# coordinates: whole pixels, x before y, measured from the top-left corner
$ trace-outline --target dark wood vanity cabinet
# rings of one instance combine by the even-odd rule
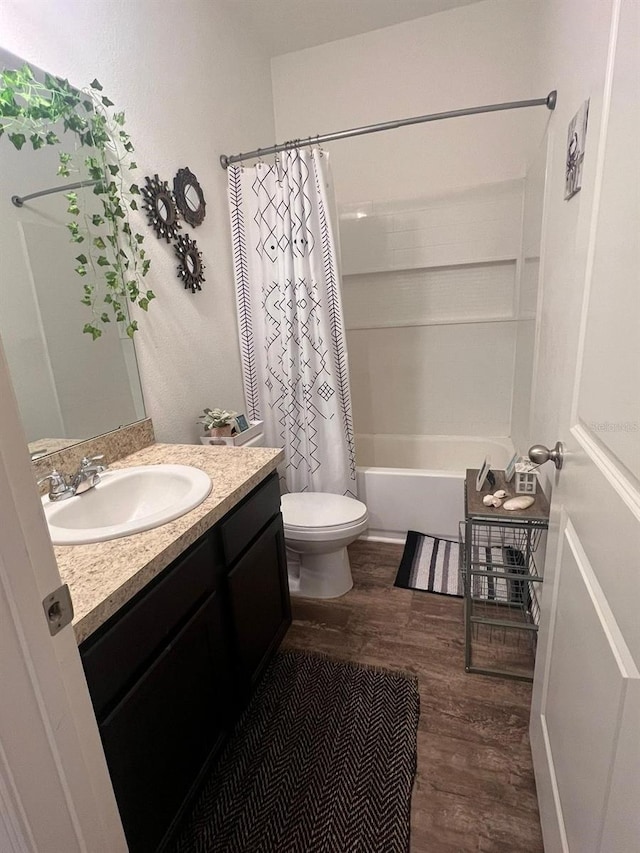
[[[131,853],[144,853],[161,849],[237,718],[291,622],[278,482],[274,473],[79,647],[117,800]]]

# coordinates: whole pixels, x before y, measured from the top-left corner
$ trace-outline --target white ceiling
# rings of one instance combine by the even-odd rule
[[[480,0],[220,0],[242,23],[256,33],[272,56],[299,50],[393,25],[457,7],[469,5]]]

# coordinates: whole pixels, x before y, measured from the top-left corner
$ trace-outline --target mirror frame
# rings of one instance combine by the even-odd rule
[[[201,284],[205,281],[203,273],[205,266],[202,262],[202,256],[195,241],[190,238],[188,234],[182,234],[178,237],[174,247],[175,253],[179,260],[178,271],[178,276],[184,283],[185,290],[191,288],[192,294],[202,290]],[[192,270],[189,266],[189,260],[194,268]]]
[[[178,170],[173,182],[175,201],[179,211],[187,223],[194,227],[200,225],[204,219],[206,214],[206,203],[202,189],[196,177],[187,166]],[[198,207],[194,210],[189,205],[187,197],[187,193],[190,188],[194,189],[198,197],[199,203]]]
[[[149,176],[145,177],[145,185],[139,189],[144,199],[142,207],[146,210],[148,222],[154,229],[159,239],[165,238],[167,244],[177,237],[177,232],[181,227],[174,197],[167,181],[161,181],[156,173],[152,180]],[[162,215],[161,204],[166,207],[167,215]]]

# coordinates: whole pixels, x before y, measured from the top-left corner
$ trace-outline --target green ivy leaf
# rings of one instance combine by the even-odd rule
[[[133,320],[127,327],[126,331],[127,335],[131,338],[133,338],[135,333],[138,329],[138,326],[137,321]]]
[[[140,195],[140,190],[138,185],[134,183],[129,187],[129,192],[132,194],[136,195]]]
[[[47,145],[52,145],[59,144],[60,140],[58,136],[53,131],[49,131],[46,135],[45,139]]]
[[[116,321],[119,322],[123,322],[127,319],[125,314],[121,312],[117,312],[119,313],[116,313]]]
[[[101,226],[105,222],[104,218],[97,214],[94,214],[91,219],[92,223],[95,227],[97,227]]]
[[[91,334],[94,341],[102,335],[102,331],[92,324],[86,323],[83,329],[83,333]]]
[[[151,265],[151,261],[147,259],[143,261],[142,270],[142,277],[146,276],[148,272]]]
[[[106,266],[110,265],[108,260],[104,255],[100,255],[97,259],[96,263],[100,266]]]
[[[101,99],[103,106],[108,107],[113,106],[114,104],[108,97],[104,96]],[[101,91],[102,87],[100,87]]]
[[[87,264],[88,262],[86,255],[82,254],[81,254],[76,257],[76,260],[81,264]]]
[[[113,296],[112,298],[111,294],[108,293],[104,296],[104,300],[103,301],[108,304],[111,304],[113,301]]]
[[[143,243],[144,239],[143,235],[137,233],[134,235],[137,243],[139,245]]]
[[[103,311],[100,318],[102,323],[110,323],[111,321],[107,313]]]
[[[116,123],[117,124],[121,126],[124,125],[125,121],[125,114],[123,111],[121,112],[114,113],[113,118]]]
[[[41,134],[37,133],[30,134],[30,140],[32,144],[33,150],[37,150],[41,148],[45,145],[45,138]]]
[[[17,150],[21,150],[26,142],[26,136],[21,133],[12,133],[7,136]]]
[[[79,266],[75,267],[75,272],[80,276],[85,276],[87,273],[86,267],[82,265],[77,265]]]
[[[95,79],[91,82],[90,87],[93,89],[98,91],[102,91],[103,89],[102,85],[101,85],[97,79]]]
[[[147,300],[150,301],[156,298],[154,293],[150,290],[147,290],[146,294],[145,295]]]
[[[118,166],[110,164],[109,163],[108,168],[112,176],[114,176],[118,174],[120,170]]]
[[[89,295],[85,295],[80,301],[82,305],[83,304],[87,306],[92,306],[92,300],[90,296]]]
[[[138,210],[138,206],[136,201],[134,200],[136,199],[131,199],[129,203],[130,208],[135,211],[136,210]]]
[[[129,165],[129,169],[132,170],[138,169],[137,168],[137,164],[135,161],[131,161]]]

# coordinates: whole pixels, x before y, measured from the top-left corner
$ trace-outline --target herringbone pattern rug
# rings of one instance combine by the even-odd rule
[[[417,679],[399,673],[343,662],[301,652],[287,651],[277,655],[202,791],[176,843],[175,853],[405,853],[409,850],[410,802],[416,767],[416,737],[419,713]]]

